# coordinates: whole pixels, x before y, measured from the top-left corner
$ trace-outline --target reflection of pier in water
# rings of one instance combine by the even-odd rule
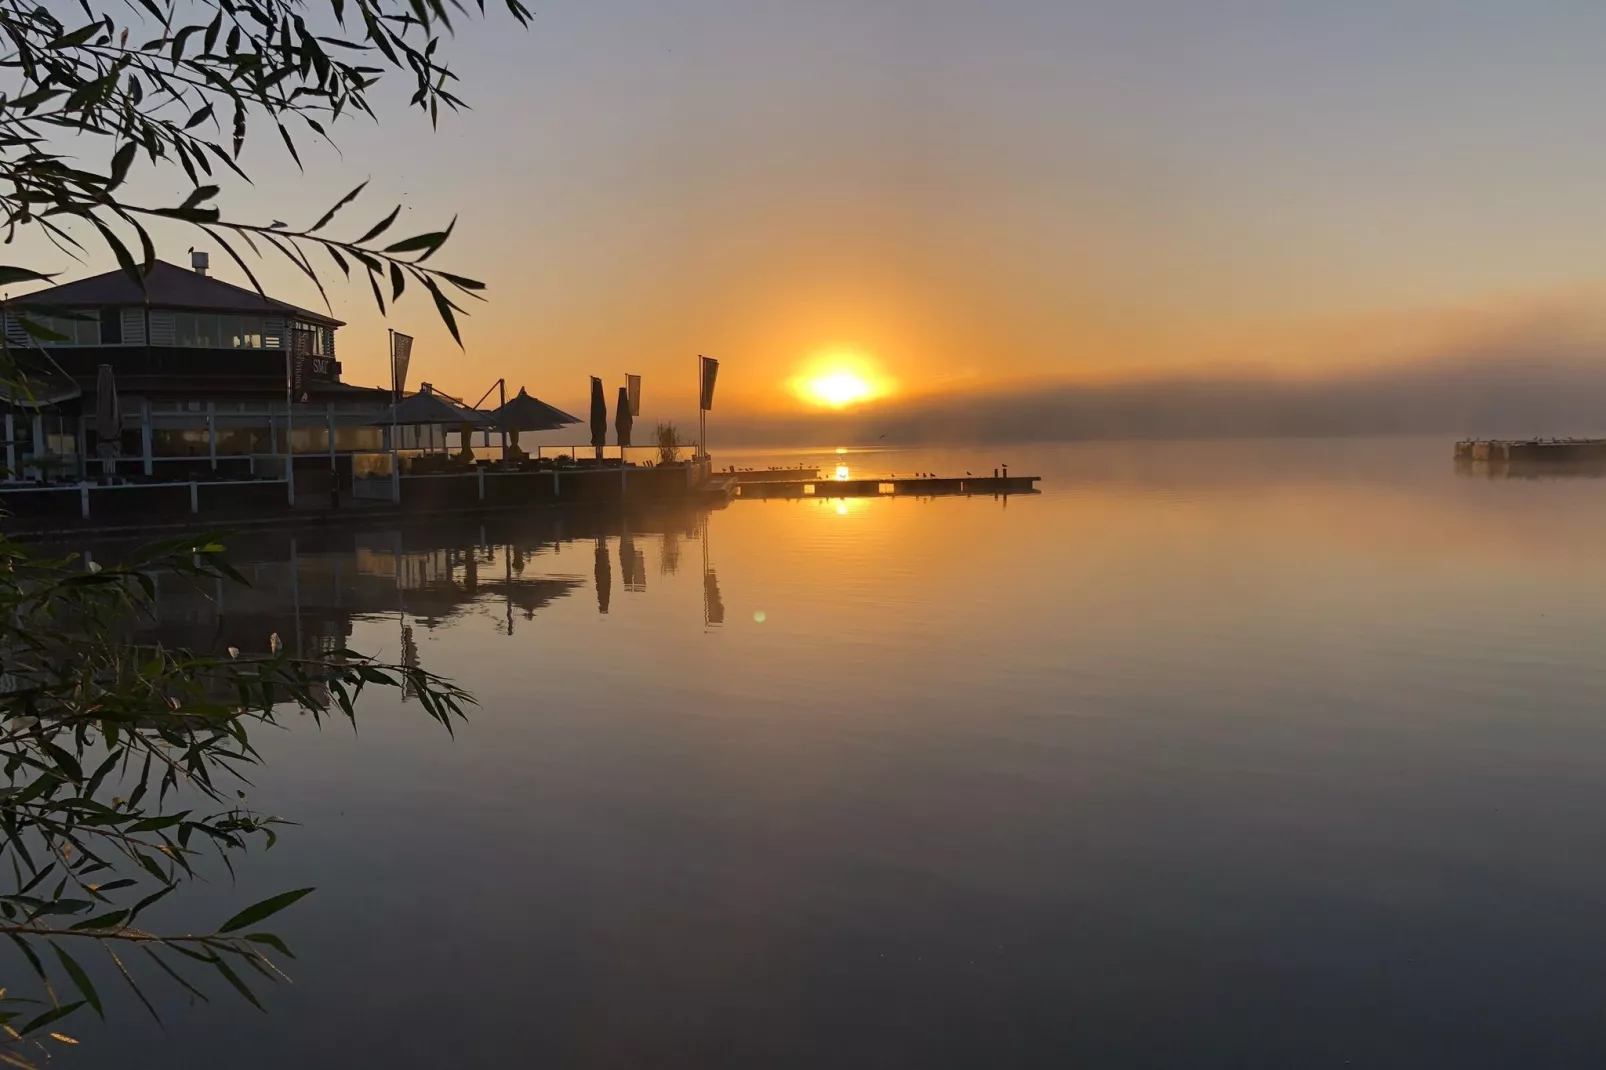
[[[157,575],[154,613],[139,627],[140,637],[174,647],[217,653],[230,647],[264,652],[275,633],[291,651],[307,657],[348,646],[355,621],[393,619],[400,627],[399,648],[378,654],[415,662],[419,651],[411,633],[474,614],[492,619],[501,634],[512,635],[519,623],[594,582],[601,612],[619,608],[613,593],[611,541],[617,548],[622,594],[644,593],[648,583],[646,545],[657,538],[659,575],[674,575],[680,566],[684,538],[704,543],[705,587],[713,577],[707,561],[706,512],[688,508],[574,511],[535,517],[486,517],[483,523],[442,522],[371,532],[332,529],[246,533],[224,538],[230,560],[251,586],[215,581],[197,585],[175,574]],[[88,553],[105,562],[137,543],[137,539],[90,543]],[[704,595],[704,623],[720,623],[709,616]],[[594,562],[585,552],[595,544]]]

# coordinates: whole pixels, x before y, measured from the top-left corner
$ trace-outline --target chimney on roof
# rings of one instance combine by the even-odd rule
[[[206,276],[209,268],[209,254],[205,251],[191,250],[191,259],[192,269],[199,275]]]

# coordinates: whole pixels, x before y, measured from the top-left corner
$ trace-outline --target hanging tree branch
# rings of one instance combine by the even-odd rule
[[[365,274],[380,311],[401,297],[409,280],[427,292],[444,324],[461,345],[458,299],[482,297],[483,283],[426,264],[448,239],[454,227],[398,238],[391,231],[400,206],[354,239],[335,237],[325,230],[368,186],[364,182],[307,227],[253,223],[225,216],[218,204],[217,168],[251,181],[239,160],[250,133],[264,129],[301,166],[298,133],[333,142],[330,127],[348,113],[378,119],[370,94],[387,72],[409,73],[416,87],[409,103],[438,123],[441,112],[466,106],[454,91],[456,77],[441,57],[440,42],[452,29],[452,16],[484,15],[484,0],[471,9],[458,0],[333,0],[317,12],[298,0],[131,0],[113,16],[79,0],[84,22],[72,26],[48,8],[18,0],[0,0],[0,225],[7,243],[32,226],[69,253],[82,247],[60,224],[75,219],[89,223],[125,272],[141,284],[156,255],[144,222],[154,217],[194,224],[218,242],[260,291],[255,274],[229,237],[238,238],[254,257],[269,252],[289,260],[323,292],[320,266],[327,257],[347,279],[355,268]],[[136,166],[177,168],[191,185],[190,193],[176,205],[144,204],[125,198],[124,186]],[[105,148],[104,169],[83,166],[63,148],[70,138],[74,149]],[[25,265],[0,267],[0,283],[42,280],[49,276]],[[520,25],[531,19],[521,0],[503,0]]]

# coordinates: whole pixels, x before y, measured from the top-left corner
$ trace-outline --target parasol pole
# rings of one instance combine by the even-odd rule
[[[283,341],[290,343],[285,348],[285,389],[286,411],[285,436],[286,466],[285,466],[288,502],[292,507],[295,503],[295,494],[293,464],[293,412],[292,389],[293,378],[292,365],[294,353],[294,335],[286,320],[287,326],[282,336]]]

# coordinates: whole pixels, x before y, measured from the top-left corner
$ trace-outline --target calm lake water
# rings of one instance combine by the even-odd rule
[[[255,591],[163,592],[163,631],[174,641],[262,648],[273,631],[311,651],[322,640],[421,664],[472,687],[482,704],[453,738],[393,694],[367,701],[358,731],[303,723],[274,738],[251,802],[304,823],[228,882],[189,892],[175,923],[208,926],[267,893],[310,884],[319,890],[274,923],[301,955],[262,1015],[220,991],[208,1007],[172,998],[165,1040],[127,997],[67,1064],[112,1067],[1476,1067],[1599,1065],[1606,1056],[1600,1001],[1606,986],[1606,480],[1496,480],[1456,474],[1447,440],[1108,445],[843,455],[855,473],[1010,469],[1046,477],[1040,496],[741,503],[716,512],[559,514],[379,531],[306,532],[234,539]],[[839,459],[826,452],[719,457],[720,464]]]

